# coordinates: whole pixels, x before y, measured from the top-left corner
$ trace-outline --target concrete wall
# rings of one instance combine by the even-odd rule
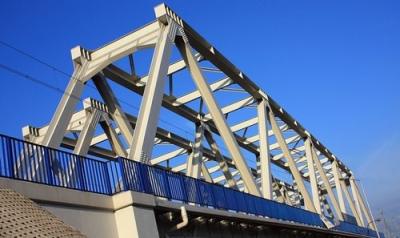
[[[118,237],[115,219],[114,218],[114,212],[110,211],[97,209],[77,207],[60,205],[55,205],[39,203],[41,206],[53,214],[58,217],[66,223],[72,226],[88,237],[107,238],[114,237]]]
[[[124,192],[111,196],[92,193],[28,182],[3,178],[0,177],[0,187],[9,188],[29,198],[62,220],[62,221],[80,231],[89,238],[108,238],[119,237],[123,238],[150,237],[159,237],[154,213],[155,201],[155,196],[133,192]]]
[[[156,238],[159,237],[157,225],[154,212],[152,208],[148,208],[132,206],[128,206],[120,209],[115,212],[115,219],[117,224],[118,234],[118,238],[123,238],[144,237],[142,238],[152,237]]]
[[[4,178],[0,178],[0,187],[9,188],[31,199],[68,224],[79,230],[90,238],[111,238],[115,237],[128,238],[142,237],[146,238],[167,237],[280,237],[310,237],[314,238],[325,237],[331,237],[335,235],[354,237],[356,236],[322,228],[312,227],[302,224],[268,218],[237,213],[216,209],[173,202],[147,194],[129,191],[120,193],[110,196],[27,182]],[[179,208],[184,205],[191,220],[188,225],[177,231],[171,232],[171,228],[182,221]],[[174,219],[166,219],[168,213],[174,213]],[[206,222],[196,221],[197,218],[208,218]],[[244,227],[240,224],[251,224]]]

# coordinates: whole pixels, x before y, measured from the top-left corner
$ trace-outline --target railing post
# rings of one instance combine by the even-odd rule
[[[12,151],[11,138],[7,137],[4,137],[5,139],[7,154],[7,158],[4,159],[8,160],[9,170],[9,174],[11,178],[13,178],[15,177],[14,172],[14,160]]]
[[[77,156],[76,159],[76,164],[78,172],[79,179],[81,188],[86,191],[87,190],[86,185],[84,173],[84,169],[83,158],[81,156]]]
[[[138,165],[139,171],[139,175],[141,183],[142,186],[145,193],[153,194],[154,196],[154,192],[152,188],[150,183],[151,183],[149,175],[149,173],[147,165],[139,162],[134,161],[131,163],[134,163]],[[146,183],[146,181],[147,179],[148,183]]]
[[[138,162],[130,162],[133,163],[136,169],[135,171],[137,171],[139,179],[140,189],[143,190],[139,192],[146,192],[146,187],[144,181],[144,177],[143,173],[144,169],[142,168],[142,164]]]
[[[165,183],[165,188],[167,195],[168,200],[171,200],[171,193],[169,183],[167,172],[166,170],[161,170],[163,175],[164,185]]]
[[[104,166],[105,178],[105,182],[107,186],[108,190],[108,195],[112,195],[112,191],[111,180],[108,170],[108,164],[110,161],[108,162],[102,162]]]
[[[128,183],[124,167],[125,167],[123,159],[124,158],[118,157],[118,163],[120,167],[121,171],[121,178],[123,186],[122,191],[126,191],[129,190],[128,185]]]
[[[51,159],[50,153],[49,152],[49,148],[45,147],[41,147],[43,150],[43,154],[45,163],[46,173],[47,171],[48,183],[51,185],[55,185],[54,183],[53,176],[54,178],[53,173]]]

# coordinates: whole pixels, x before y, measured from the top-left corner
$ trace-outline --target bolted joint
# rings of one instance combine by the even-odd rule
[[[108,107],[103,103],[99,101],[92,98],[87,98],[83,100],[83,108],[86,110],[91,110],[96,109],[103,112],[108,113]]]
[[[28,141],[34,141],[34,138],[40,137],[39,128],[28,125],[22,128],[22,130],[23,138]]]
[[[82,65],[83,61],[90,61],[91,59],[91,53],[90,51],[85,49],[80,46],[77,46],[71,49],[71,57],[74,63],[74,65],[77,64]]]
[[[158,5],[154,8],[156,18],[161,22],[166,25],[168,24],[168,18],[169,18],[176,22],[179,26],[183,27],[183,22],[181,18],[174,12],[171,10],[172,9],[165,4],[163,3]]]

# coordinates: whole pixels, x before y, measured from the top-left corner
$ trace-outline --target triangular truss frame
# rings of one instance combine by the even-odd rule
[[[187,162],[168,169],[178,172],[184,172],[189,176],[220,184],[256,195],[297,206],[301,206],[324,217],[333,206],[334,219],[341,221],[346,219],[348,207],[360,226],[375,225],[351,170],[268,95],[249,79],[247,75],[236,67],[165,4],[155,7],[156,20],[96,50],[91,51],[79,46],[71,50],[74,67],[74,72],[49,125],[38,128],[29,125],[23,129],[24,139],[54,148],[65,147],[82,156],[90,154],[107,159],[122,157],[155,165],[170,161],[179,156],[187,156]],[[196,130],[194,140],[189,140],[171,131],[166,130],[158,126],[159,115],[162,107],[194,123]],[[137,117],[125,112],[109,84],[109,80],[143,97]],[[172,75],[184,70],[188,70],[197,89],[179,97],[172,94]],[[155,48],[148,75],[140,77],[136,73],[132,54],[145,48]],[[214,94],[223,90],[239,90],[247,94],[246,98],[222,107],[217,101]],[[227,116],[248,107],[255,107],[258,115],[233,125],[228,124]],[[90,80],[102,98],[98,100],[91,98],[86,99],[82,110],[74,112],[85,87]],[[163,143],[169,143],[179,147],[174,151],[169,152],[157,157],[152,156],[153,146]],[[293,184],[281,181],[270,172],[272,165],[289,172],[294,180]],[[203,72],[207,70],[215,70],[226,75],[222,79],[209,84]],[[114,63],[119,60],[128,56],[132,72],[126,72]],[[208,108],[208,113],[203,113],[202,105],[198,111],[187,105],[197,99]],[[177,47],[182,59],[173,63],[169,63],[173,46]],[[257,167],[250,166],[243,151],[253,154],[257,159]],[[258,129],[257,135],[247,136],[247,130],[255,125]],[[212,69],[206,69],[200,66],[200,61],[206,61],[216,67]],[[170,78],[170,95],[164,93],[166,78]],[[229,153],[223,153],[218,143],[223,143]],[[97,134],[95,129],[98,124],[102,127],[103,133]],[[105,148],[100,145],[107,140],[111,147]],[[217,164],[211,167],[207,165],[214,160]],[[213,175],[220,171],[220,176]]]

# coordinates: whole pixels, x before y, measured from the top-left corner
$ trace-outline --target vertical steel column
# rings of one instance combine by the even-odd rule
[[[341,188],[339,175],[340,171],[336,160],[335,159],[332,163],[332,172],[334,176],[335,185],[340,209],[342,213],[346,213],[346,208],[343,196],[343,192]]]
[[[268,111],[267,103],[265,99],[263,99],[257,104],[258,120],[259,144],[260,160],[261,180],[262,194],[264,198],[272,200],[272,184],[271,165],[271,161],[269,148],[268,135],[268,114],[267,109]]]
[[[275,115],[269,107],[269,120],[271,124],[273,132],[280,147],[289,164],[289,168],[295,180],[304,199],[306,209],[313,212],[316,212],[316,210],[311,199],[302,179],[302,177],[299,171],[293,158],[292,157],[285,140],[279,127],[275,119]]]
[[[81,81],[81,77],[85,72],[88,64],[86,60],[84,60],[82,65],[77,64],[73,74],[63,95],[58,105],[55,113],[51,121],[44,137],[41,144],[52,148],[58,148],[63,140],[68,124],[70,121],[75,109],[76,104],[80,101],[80,97],[84,87],[84,83]]]
[[[308,171],[310,182],[312,192],[313,202],[318,214],[322,214],[320,197],[319,196],[319,192],[317,180],[313,158],[312,150],[311,145],[310,138],[307,138],[304,143],[305,147],[305,150],[306,154],[305,154],[307,161]]]
[[[190,156],[188,157],[186,175],[197,179],[200,178],[200,174],[202,166],[203,154],[202,140],[203,138],[204,133],[204,129],[203,125],[196,125],[196,129],[195,140],[192,152]]]
[[[165,25],[160,22],[160,31],[150,68],[149,76],[146,85],[140,108],[136,125],[132,140],[130,142],[130,151],[128,157],[133,160],[145,162],[150,162],[152,152],[159,116],[163,95],[165,79],[164,79],[167,74],[168,66],[172,45],[175,38],[176,29],[176,25],[173,23]]]
[[[211,90],[202,73],[200,69],[196,60],[193,55],[192,50],[188,42],[184,42],[183,39],[177,38],[176,44],[184,60],[201,95],[209,110],[211,116],[235,163],[243,179],[245,186],[251,194],[258,196],[261,195],[259,190],[247,164],[239,148],[239,146],[232,132],[229,127],[223,114],[220,108],[217,104]]]

